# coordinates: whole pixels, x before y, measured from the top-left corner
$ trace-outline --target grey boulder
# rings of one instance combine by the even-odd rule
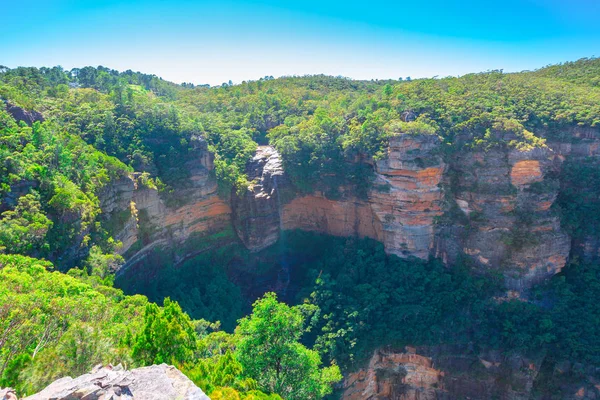
[[[148,400],[210,400],[208,396],[180,371],[172,366],[161,364],[126,371],[120,366],[97,367],[90,373],[75,378],[67,377],[57,380],[40,392],[24,399],[27,400]]]

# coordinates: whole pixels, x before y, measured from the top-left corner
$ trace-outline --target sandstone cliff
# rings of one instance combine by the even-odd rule
[[[273,244],[279,239],[281,228],[281,191],[286,188],[287,182],[284,175],[280,156],[274,148],[269,146],[259,146],[255,156],[247,165],[246,172],[251,184],[244,193],[238,193],[234,190],[232,194],[232,219],[234,227],[238,236],[245,246],[252,251],[259,251]]]
[[[451,162],[451,173],[454,180],[449,186],[448,201],[455,203],[467,219],[463,225],[457,220],[451,221],[455,234],[438,236],[440,253],[436,254],[452,261],[460,254],[467,254],[481,270],[499,270],[503,272],[510,289],[522,290],[560,271],[565,264],[570,250],[570,239],[561,227],[558,214],[552,208],[558,193],[558,173],[560,169],[560,159],[548,146],[524,151],[506,147],[501,147],[483,151],[462,151],[455,154]],[[454,255],[446,251],[448,242],[455,246]]]
[[[245,192],[232,193],[230,205],[218,197],[211,156],[201,138],[193,142],[196,158],[185,167],[190,171],[190,179],[183,188],[177,189],[176,198],[184,200],[180,205],[167,205],[156,189],[143,184],[142,177],[125,178],[114,183],[101,198],[103,210],[109,218],[120,220],[117,238],[123,242],[122,252],[128,256],[130,265],[139,262],[149,250],[158,246],[169,247],[183,243],[193,235],[211,234],[232,226],[243,244],[252,251],[260,251],[278,241],[281,230],[301,229],[341,236],[369,237],[382,242],[387,252],[402,257],[439,257],[450,265],[462,257],[469,257],[480,271],[502,271],[509,289],[523,294],[528,288],[560,271],[567,261],[573,246],[584,255],[600,254],[600,239],[592,236],[574,241],[562,227],[555,203],[563,182],[561,169],[565,160],[581,160],[600,155],[600,137],[596,131],[579,132],[575,129],[565,133],[565,139],[550,141],[545,145],[520,150],[507,144],[514,138],[509,134],[498,138],[500,145],[479,148],[468,145],[444,153],[440,138],[434,135],[416,134],[398,134],[390,138],[387,157],[372,163],[374,178],[366,197],[357,197],[350,188],[339,187],[340,196],[332,200],[319,192],[300,196],[286,176],[278,153],[271,146],[261,146],[246,168],[251,184]]]
[[[264,178],[259,182],[258,189],[252,188],[246,196],[246,205],[242,207],[239,199],[234,202],[234,214],[246,215],[248,210],[260,210],[267,219],[245,218],[243,241],[247,244],[249,232],[274,231],[279,219],[283,228],[287,230],[297,229],[315,231],[340,236],[352,236],[369,237],[383,242],[387,251],[392,254],[428,258],[434,243],[434,218],[440,215],[443,194],[439,184],[446,167],[438,150],[439,137],[431,135],[399,135],[391,138],[387,159],[375,163],[375,179],[366,199],[359,198],[349,190],[340,187],[341,196],[336,199],[329,199],[320,192],[292,198],[279,209],[276,200],[278,195],[271,190],[270,197],[263,194]],[[275,176],[285,181],[285,176],[282,172]],[[274,235],[270,234],[267,241],[271,242]],[[252,246],[262,248],[266,247],[264,242],[261,246]],[[274,152],[270,157],[278,157]],[[261,241],[260,237],[251,240]]]
[[[427,260],[433,247],[435,234],[434,219],[442,214],[442,206],[443,194],[440,185],[446,166],[440,153],[440,139],[434,135],[400,134],[390,138],[387,158],[377,162],[375,167],[376,177],[373,188],[369,193],[369,201],[374,214],[382,225],[382,240],[387,252],[401,256],[415,256]]]
[[[116,238],[123,244],[119,251],[126,256],[127,261],[126,266],[138,263],[153,249],[160,247],[175,249],[194,235],[201,236],[222,231],[231,225],[230,216],[231,210],[228,204],[217,195],[217,184],[213,171],[213,155],[207,150],[205,142],[199,137],[192,144],[196,157],[184,166],[189,172],[189,178],[176,192],[176,204],[168,204],[157,188],[142,175],[136,174],[130,177],[124,177],[106,188],[99,197],[105,217],[114,227]]]
[[[516,400],[558,398],[565,399],[596,399],[600,397],[600,387],[595,368],[587,368],[580,365],[576,367],[570,363],[557,364],[540,355],[529,357],[521,355],[507,355],[497,351],[483,350],[476,352],[466,346],[408,346],[402,349],[377,349],[365,367],[347,375],[343,383],[343,392],[341,397],[345,400],[444,400],[462,399],[481,400],[493,399]],[[580,372],[573,373],[578,367]]]

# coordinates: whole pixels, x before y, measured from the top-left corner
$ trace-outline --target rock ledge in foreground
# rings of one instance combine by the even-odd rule
[[[125,371],[121,366],[96,367],[92,372],[74,379],[70,377],[62,378],[54,382],[37,394],[27,397],[23,400],[69,400],[73,399],[98,400],[172,400],[210,400],[208,396],[180,371],[172,366],[162,364]]]

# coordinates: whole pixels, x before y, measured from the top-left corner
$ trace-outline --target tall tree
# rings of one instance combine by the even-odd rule
[[[300,400],[319,399],[332,391],[331,384],[342,379],[339,369],[336,365],[324,368],[319,354],[298,342],[304,331],[305,320],[302,313],[298,307],[290,307],[283,303],[278,302],[275,293],[267,293],[263,298],[256,301],[253,306],[253,313],[248,317],[241,319],[236,332],[240,337],[237,351],[238,357],[244,369],[244,373],[257,381],[260,389],[269,393],[276,393],[289,400]]]

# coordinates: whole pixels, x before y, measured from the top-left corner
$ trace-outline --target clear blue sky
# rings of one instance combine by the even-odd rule
[[[600,0],[505,0],[501,2],[468,0],[354,1],[301,0],[288,2],[262,1],[189,1],[39,0],[19,1],[2,0],[0,9],[3,15],[0,25],[0,66],[62,66],[69,69],[76,66],[101,65],[121,70],[131,69],[158,75],[170,81],[218,84],[231,80],[239,82],[264,76],[298,75],[321,73],[347,76],[356,79],[443,76],[497,69],[512,71],[537,68],[552,63],[600,55]]]

